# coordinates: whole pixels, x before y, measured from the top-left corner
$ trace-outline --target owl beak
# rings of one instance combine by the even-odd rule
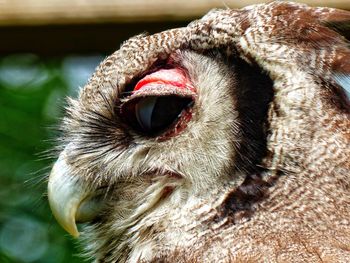
[[[66,161],[67,157],[65,151],[63,151],[54,165],[49,177],[48,186],[48,198],[51,209],[54,216],[60,225],[70,234],[74,237],[78,237],[79,233],[76,223],[82,223],[87,222],[94,218],[98,212],[100,207],[100,199],[82,182],[73,177],[70,171],[70,168]]]

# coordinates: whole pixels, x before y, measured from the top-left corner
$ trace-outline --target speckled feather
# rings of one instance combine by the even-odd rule
[[[81,90],[78,100],[71,100],[64,123],[66,147],[70,149],[70,164],[75,176],[93,190],[106,186],[106,210],[84,230],[87,254],[98,262],[350,262],[350,129],[349,98],[337,76],[350,77],[350,44],[332,25],[350,22],[350,12],[327,8],[315,8],[300,4],[279,2],[256,5],[237,10],[214,10],[183,28],[173,29],[149,36],[141,35],[126,41],[120,49],[103,61],[85,87]],[[148,72],[158,61],[167,59],[170,55],[187,69],[200,87],[207,79],[210,87],[202,88],[194,109],[196,113],[182,136],[161,143],[155,138],[144,138],[126,127],[116,113],[125,87]],[[252,84],[257,79],[258,96],[249,98],[239,94],[238,82]],[[255,117],[265,125],[249,126],[249,118],[243,112],[252,107],[256,113],[261,107],[266,116]],[[183,175],[184,179],[164,178],[170,171]],[[236,80],[244,73],[248,79],[251,66],[253,80],[247,81]],[[274,97],[261,99],[252,104],[264,92],[272,92]],[[207,56],[214,50],[222,55]],[[237,164],[240,162],[250,163],[253,167]],[[239,64],[247,67],[239,73]],[[242,109],[237,105],[243,97]],[[146,177],[151,173],[160,177]],[[163,189],[173,189],[170,194]],[[241,134],[243,128],[249,131]],[[270,91],[265,85],[271,85]]]

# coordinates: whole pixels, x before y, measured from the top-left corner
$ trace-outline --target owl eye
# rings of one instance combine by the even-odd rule
[[[133,127],[138,130],[151,135],[157,134],[165,130],[172,125],[177,122],[181,116],[183,112],[187,110],[192,104],[192,99],[190,98],[175,96],[150,96],[148,97],[144,97],[137,100],[124,107],[122,114]]]
[[[147,75],[138,81],[132,88],[131,94],[121,106],[120,112],[125,121],[131,125],[135,129],[148,135],[156,135],[166,131],[167,136],[175,134],[184,128],[191,117],[189,109],[193,103],[196,96],[196,90],[183,70],[179,68],[170,68],[166,69],[160,69]]]

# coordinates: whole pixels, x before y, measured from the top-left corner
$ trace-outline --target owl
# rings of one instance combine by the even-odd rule
[[[349,101],[350,79],[350,44],[346,38],[347,24],[350,20],[350,12],[328,8],[318,8],[296,3],[279,1],[255,5],[238,10],[212,10],[202,18],[191,23],[187,27],[168,30],[154,35],[139,35],[125,42],[121,48],[102,62],[76,99],[68,99],[59,145],[60,153],[48,179],[48,198],[53,214],[64,229],[74,236],[80,236],[85,248],[85,255],[95,262],[350,262],[350,105]],[[84,223],[78,231],[77,223]]]

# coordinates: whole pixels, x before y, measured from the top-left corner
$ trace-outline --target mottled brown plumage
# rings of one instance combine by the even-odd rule
[[[62,152],[51,173],[49,181],[49,199],[55,215],[66,229],[76,236],[75,221],[87,222],[81,234],[86,246],[86,254],[98,262],[350,262],[350,160],[350,108],[346,90],[350,87],[350,46],[343,26],[350,22],[350,12],[327,8],[313,8],[297,3],[273,2],[237,10],[214,10],[184,28],[174,29],[149,36],[137,36],[125,42],[120,49],[103,61],[76,100],[70,99],[63,125],[64,134]],[[132,90],[145,76],[165,68],[178,68],[195,88],[195,92],[166,87],[144,92],[141,97],[168,96],[172,91],[175,98],[192,100],[192,104],[182,111],[180,119],[157,134],[147,134],[131,122],[141,117],[134,113],[140,105],[140,100]]]

